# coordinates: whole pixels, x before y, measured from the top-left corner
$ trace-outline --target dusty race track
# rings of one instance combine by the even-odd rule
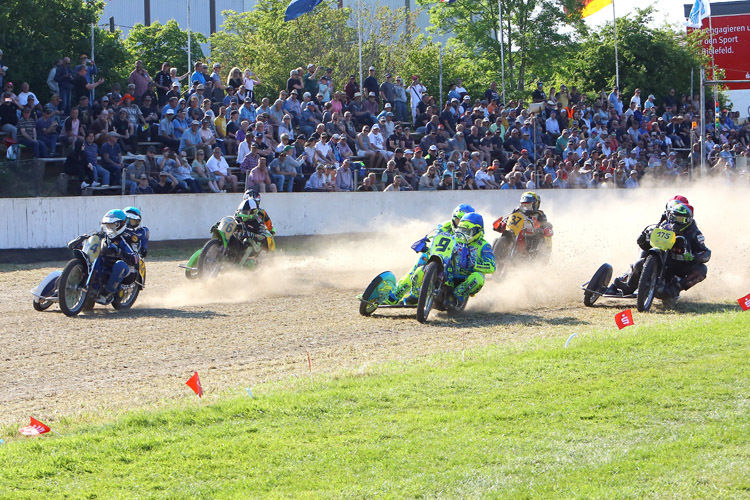
[[[90,314],[68,319],[56,305],[41,313],[32,310],[29,289],[54,267],[39,267],[0,273],[3,299],[0,303],[2,346],[0,392],[0,425],[21,422],[33,413],[51,420],[95,414],[114,415],[126,409],[158,405],[190,394],[183,382],[198,369],[209,400],[212,393],[292,376],[308,376],[307,351],[312,357],[314,373],[365,370],[375,363],[488,344],[525,341],[532,337],[555,336],[562,342],[572,332],[583,333],[604,327],[614,331],[612,315],[628,304],[614,302],[591,309],[567,300],[556,303],[550,293],[548,306],[508,312],[492,298],[491,287],[501,290],[503,285],[488,283],[487,296],[474,299],[465,316],[453,319],[436,313],[428,325],[420,325],[409,310],[377,312],[371,319],[358,316],[356,297],[372,274],[330,271],[323,276],[311,269],[289,269],[285,280],[259,273],[219,280],[208,285],[185,281],[174,259],[149,262],[150,284],[131,311],[121,312],[99,306]],[[696,313],[725,309],[721,304],[686,302],[681,310]],[[650,315],[646,322],[671,321],[675,312]],[[270,277],[277,285],[266,285]]]
[[[280,252],[270,264],[255,273],[227,274],[206,283],[188,282],[177,265],[189,256],[190,250],[148,258],[148,283],[132,310],[121,312],[99,306],[90,314],[68,319],[55,304],[42,314],[33,310],[29,291],[49,272],[62,267],[64,262],[17,266],[0,264],[0,426],[22,423],[31,415],[52,421],[89,415],[112,416],[127,409],[158,406],[193,395],[184,384],[195,369],[200,373],[207,399],[263,382],[308,376],[307,351],[311,356],[313,374],[363,371],[385,361],[498,343],[525,343],[532,338],[557,337],[562,345],[569,334],[599,331],[615,334],[614,313],[634,306],[633,302],[601,301],[593,308],[584,308],[580,287],[604,260],[613,264],[616,276],[636,257],[635,238],[646,224],[657,221],[666,197],[646,192],[619,215],[587,206],[544,206],[556,230],[550,265],[515,270],[500,282],[489,280],[479,295],[470,301],[465,314],[455,319],[433,312],[427,325],[418,324],[412,310],[378,311],[370,319],[359,316],[356,297],[376,274],[389,268],[398,275],[410,269],[415,257],[408,245],[435,226],[436,217],[383,229],[379,236],[320,237]],[[682,296],[676,310],[666,310],[657,302],[652,314],[636,314],[635,323],[678,322],[681,317],[737,309],[736,299],[748,293],[750,234],[726,223],[725,206],[710,201],[735,196],[716,187],[686,192],[697,209],[696,218],[713,253],[706,281]],[[497,212],[506,213],[513,207],[494,208],[493,216],[484,215],[487,229]],[[476,207],[487,214],[490,207]]]

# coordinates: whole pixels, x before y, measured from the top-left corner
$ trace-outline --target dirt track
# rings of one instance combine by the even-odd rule
[[[0,272],[0,334],[3,348],[0,357],[0,426],[22,423],[31,415],[51,421],[89,414],[113,415],[124,410],[162,404],[191,394],[183,382],[197,369],[209,400],[219,392],[292,376],[308,377],[307,350],[312,357],[313,373],[365,370],[376,363],[487,344],[524,341],[532,337],[556,336],[562,344],[570,333],[606,328],[613,331],[612,314],[632,304],[614,303],[591,309],[566,297],[555,299],[554,291],[532,302],[546,302],[546,307],[514,307],[510,314],[499,300],[510,291],[493,282],[468,307],[466,316],[455,319],[435,313],[427,325],[418,324],[411,311],[380,311],[370,318],[359,317],[355,297],[375,273],[335,265],[326,257],[312,263],[287,254],[266,272],[232,276],[207,284],[186,281],[174,260],[149,261],[147,287],[132,310],[121,312],[99,306],[90,314],[67,319],[55,304],[43,314],[32,310],[29,290],[48,273],[65,263],[53,263]],[[692,312],[720,310],[730,306],[706,302],[685,305]],[[672,320],[674,312],[640,317],[639,323]]]

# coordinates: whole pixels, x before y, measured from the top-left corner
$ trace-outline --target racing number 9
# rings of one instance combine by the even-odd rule
[[[450,238],[445,237],[441,237],[436,243],[436,247],[439,252],[445,252],[447,248],[450,243]]]

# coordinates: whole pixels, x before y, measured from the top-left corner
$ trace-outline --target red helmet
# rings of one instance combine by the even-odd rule
[[[683,204],[688,207],[693,214],[694,216],[694,209],[692,205],[691,206],[687,198],[681,195],[675,195],[673,198],[668,201],[667,206],[669,205],[669,202],[673,201],[677,201]]]

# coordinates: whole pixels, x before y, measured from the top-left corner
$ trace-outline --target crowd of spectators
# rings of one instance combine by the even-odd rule
[[[167,61],[152,77],[138,60],[124,88],[116,81],[103,93],[95,62],[83,54],[75,67],[67,57],[58,61],[48,74],[47,89],[33,89],[48,97],[43,104],[25,81],[20,84],[18,95],[0,54],[0,84],[3,88],[0,124],[9,145],[17,142],[27,147],[35,157],[54,157],[61,143],[67,172],[79,178],[81,185],[122,185],[130,193],[236,191],[244,185],[262,192],[493,189],[638,188],[644,181],[673,182],[687,178],[700,165],[699,104],[694,96],[678,95],[673,89],[659,98],[636,89],[632,96],[622,96],[617,86],[590,99],[572,86],[551,87],[547,93],[539,81],[530,101],[512,100],[504,104],[494,81],[482,95],[470,96],[460,79],[450,85],[444,104],[420,82],[419,76],[380,75],[371,66],[361,89],[354,74],[344,81],[327,69],[312,64],[291,70],[285,87],[272,97],[255,93],[262,80],[249,69],[232,68],[224,74],[220,64],[195,63],[194,71],[180,75]],[[722,110],[716,126],[709,109],[706,148],[710,172],[733,180],[745,171],[750,143],[750,123],[739,124],[739,114]]]

